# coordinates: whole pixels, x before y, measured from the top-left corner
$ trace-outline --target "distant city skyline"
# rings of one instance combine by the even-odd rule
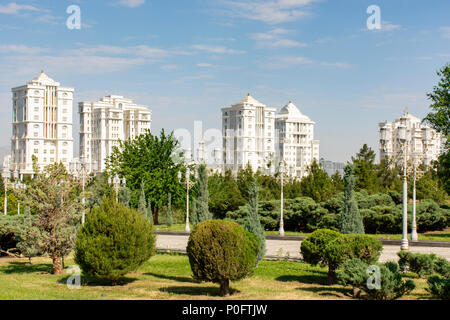
[[[378,154],[378,123],[398,119],[405,107],[416,117],[423,118],[430,110],[426,95],[438,81],[436,71],[450,61],[450,23],[448,19],[449,1],[433,1],[433,5],[420,1],[380,1],[350,0],[345,2],[325,0],[292,0],[194,1],[185,2],[112,0],[86,1],[15,0],[3,1],[0,5],[0,102],[0,147],[9,146],[12,132],[12,88],[23,84],[32,79],[43,69],[52,78],[74,90],[73,127],[75,157],[78,153],[79,116],[77,106],[80,101],[95,101],[107,95],[121,95],[152,109],[152,132],[157,135],[162,127],[170,131],[179,128],[193,129],[195,120],[202,120],[204,129],[221,127],[221,109],[238,101],[248,93],[278,111],[290,101],[316,122],[315,136],[320,142],[320,158],[345,163],[366,143]],[[382,30],[366,30],[367,6],[377,4],[381,8]],[[82,23],[80,31],[66,28],[67,7],[74,4],[80,6]]]

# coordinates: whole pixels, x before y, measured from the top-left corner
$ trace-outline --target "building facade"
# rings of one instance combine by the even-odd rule
[[[408,160],[414,157],[417,161],[426,165],[430,165],[432,161],[437,160],[442,151],[442,135],[438,132],[426,125],[422,124],[422,120],[412,115],[405,111],[404,114],[393,122],[386,121],[379,124],[379,132],[380,140],[379,147],[381,160],[387,157],[398,163],[404,150],[400,139],[400,135],[403,128],[406,133],[405,138],[406,138],[408,150]]]
[[[89,164],[89,171],[98,172],[103,172],[106,168],[105,159],[111,155],[114,146],[119,146],[119,140],[123,141],[133,139],[151,129],[151,112],[147,106],[140,105],[133,103],[133,101],[122,96],[112,95],[101,98],[98,102],[79,102],[80,126],[80,160]]]
[[[344,170],[345,164],[343,163],[330,161],[323,158],[320,159],[320,164],[323,170],[330,176],[334,175],[337,171],[339,173],[342,178],[344,175]]]
[[[11,153],[9,169],[14,171],[18,170],[20,175],[33,175],[33,156],[37,157],[37,163],[41,169],[50,164],[60,162],[67,166],[73,157],[72,117],[74,88],[63,87],[57,82],[50,78],[42,71],[40,75],[23,86],[12,88],[13,99],[12,133],[11,144]]]
[[[240,169],[250,165],[254,171],[261,170],[266,170],[271,158],[275,152],[275,117],[276,109],[270,108],[258,101],[249,94],[244,99],[230,107],[222,108],[223,157],[222,158],[224,170],[230,169],[235,173]]]
[[[296,105],[290,102],[284,106],[276,116],[275,127],[279,136],[279,141],[278,145],[280,158],[284,160],[284,164],[288,173],[292,177],[300,179],[308,174],[308,170],[314,159],[319,163],[319,141],[314,139],[314,129],[315,123],[308,117],[300,112]]]

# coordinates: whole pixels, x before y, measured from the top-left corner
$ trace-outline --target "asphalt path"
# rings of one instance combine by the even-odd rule
[[[284,240],[272,239],[266,239],[266,246],[267,250],[266,255],[268,257],[276,257],[283,258],[287,257],[294,258],[301,258],[300,251],[301,240],[297,239],[293,240],[289,239]],[[173,250],[185,252],[188,239],[189,236],[185,234],[157,234],[157,249],[164,250]],[[410,246],[410,251],[421,253],[434,253],[445,258],[450,262],[450,247],[426,246]],[[400,251],[400,245],[396,244],[383,244],[383,251],[380,258],[380,262],[391,261],[397,261],[398,259],[397,252]]]

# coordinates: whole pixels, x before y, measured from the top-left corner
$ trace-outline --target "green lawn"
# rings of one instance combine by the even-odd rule
[[[211,283],[199,283],[193,280],[187,256],[177,255],[158,255],[153,257],[135,272],[128,275],[121,280],[121,285],[111,286],[101,281],[91,279],[89,283],[83,278],[83,286],[78,290],[70,290],[66,285],[66,281],[69,275],[50,275],[51,268],[50,259],[40,258],[33,259],[33,265],[28,265],[26,259],[0,259],[0,299],[123,299],[175,299],[179,300],[192,299],[214,299],[223,300],[218,295],[218,286]],[[231,284],[233,294],[226,299],[260,300],[269,299],[349,299],[350,288],[346,288],[338,285],[331,286],[325,285],[327,277],[326,268],[314,267],[304,263],[285,261],[262,261],[252,277]],[[429,299],[430,295],[425,291],[426,283],[424,279],[415,279],[417,287],[411,294],[404,299]],[[67,259],[66,266],[73,264],[72,259]]]
[[[433,233],[419,234],[419,240],[436,241],[450,241],[450,231],[446,230],[445,231]],[[157,225],[155,229],[162,231],[185,231],[185,224],[175,224],[170,227],[166,225]],[[399,234],[378,234],[374,235],[368,235],[375,238],[384,239],[401,239],[403,235]],[[308,233],[286,231],[285,234],[288,235],[292,235],[307,236]],[[274,235],[278,234],[278,231],[265,231],[266,235]],[[407,236],[410,237],[410,235]]]

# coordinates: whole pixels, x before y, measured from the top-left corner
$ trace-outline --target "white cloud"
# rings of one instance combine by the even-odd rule
[[[133,8],[138,7],[144,4],[145,2],[145,0],[121,0],[116,4],[123,6]]]
[[[233,15],[246,18],[252,20],[256,20],[271,24],[276,24],[298,20],[303,17],[309,15],[308,11],[299,9],[319,0],[269,0],[271,1],[263,0],[246,0],[244,1],[224,1],[225,5],[229,7]]]
[[[175,70],[179,67],[177,65],[173,64],[167,64],[169,65],[165,65],[161,66],[161,69],[164,71],[170,71]]]
[[[278,28],[269,31],[265,33],[254,33],[249,36],[256,41],[258,46],[262,47],[281,48],[304,47],[308,44],[294,40],[283,38],[279,35],[283,35],[294,32],[291,30],[289,30]]]
[[[36,54],[42,52],[48,51],[48,49],[37,47],[30,47],[23,45],[0,45],[0,54],[16,53],[23,54]]]
[[[206,68],[214,66],[212,64],[208,63],[198,63],[197,66],[198,67]]]
[[[442,27],[439,29],[443,37],[447,39],[450,39],[450,27],[446,26],[447,27]]]
[[[193,45],[190,47],[196,50],[203,51],[205,51],[210,53],[231,54],[240,54],[245,53],[244,51],[231,49],[228,48],[223,46],[208,45],[200,44],[195,44],[197,45]]]
[[[269,61],[265,61],[261,63],[261,68],[270,69],[287,69],[293,67],[302,65],[305,66],[314,66],[331,67],[341,69],[350,69],[352,66],[349,64],[341,62],[328,62],[312,60],[308,58],[301,56],[285,56],[281,57],[272,57]]]
[[[6,5],[0,5],[0,13],[7,14],[20,14],[22,10],[23,11],[40,11],[39,9],[33,6],[29,5],[20,5],[14,2],[12,2]]]

